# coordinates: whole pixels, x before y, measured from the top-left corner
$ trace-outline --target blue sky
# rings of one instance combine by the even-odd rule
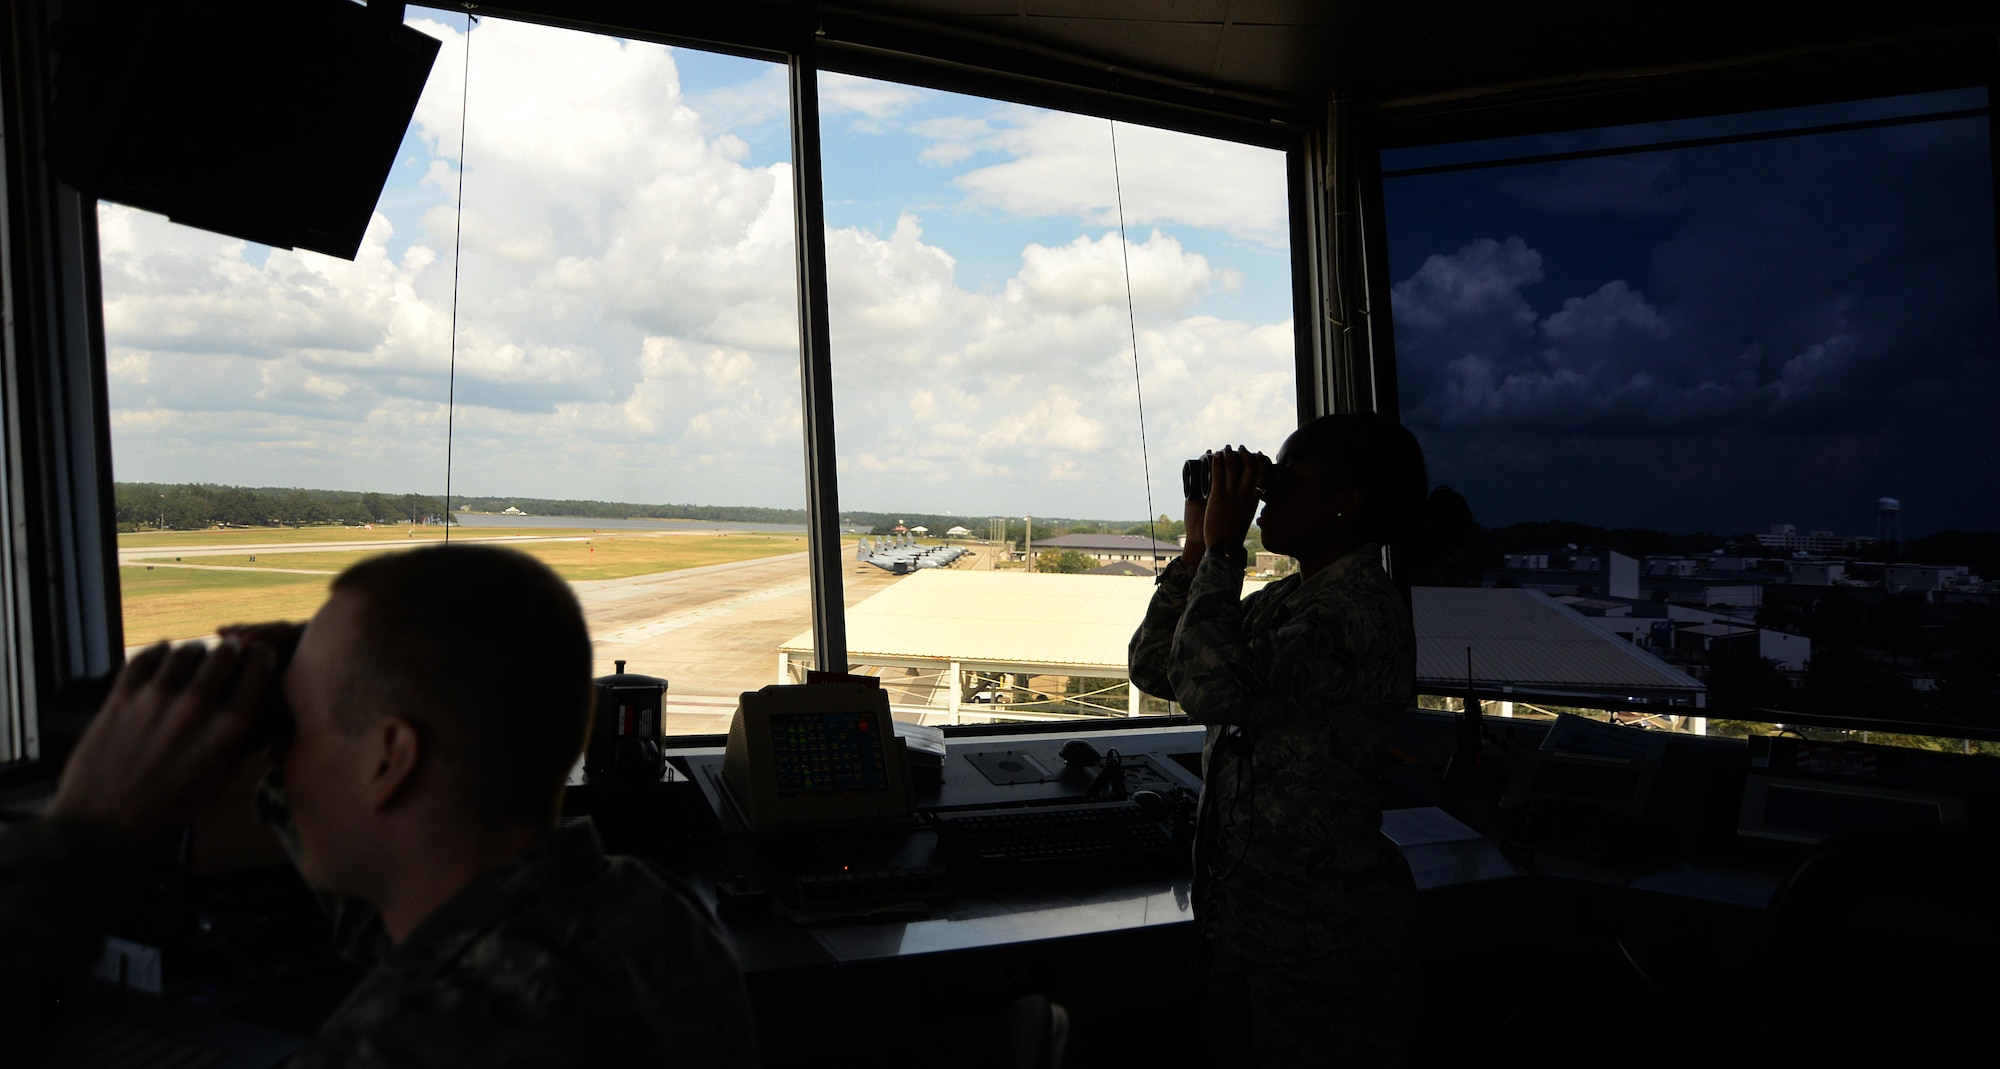
[[[464,493],[794,507],[803,502],[785,71],[774,64],[487,19],[472,32],[461,263],[454,264],[465,18],[413,8],[411,23],[445,42],[356,262],[254,247],[110,205],[101,210],[116,472],[121,479],[441,492],[447,391],[455,391],[453,485]],[[843,507],[1130,518],[1147,513],[1130,350],[1137,333],[1155,475],[1152,508],[1170,510],[1177,460],[1227,440],[1276,445],[1292,419],[1289,267],[1280,154],[1124,124],[1118,133],[1136,324],[1128,322],[1107,121],[826,74],[821,89]],[[454,353],[453,267],[461,274]]]

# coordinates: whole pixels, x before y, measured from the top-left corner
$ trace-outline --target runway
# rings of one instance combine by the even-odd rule
[[[118,565],[139,565],[156,568],[183,568],[295,573],[300,574],[334,574],[329,570],[311,569],[255,568],[246,566],[187,563],[186,558],[241,557],[246,555],[275,556],[291,553],[310,553],[336,551],[412,549],[442,544],[441,539],[431,538],[420,540],[408,538],[397,540],[244,544],[182,548],[167,546],[118,548]],[[590,536],[474,536],[463,539],[495,544],[538,542],[586,542]],[[163,561],[172,556],[173,562]]]
[[[615,659],[625,659],[627,670],[669,679],[667,730],[671,733],[722,732],[741,692],[777,682],[777,647],[812,625],[807,554],[800,553],[624,579],[573,583],[592,633],[597,674],[613,673]],[[897,578],[871,566],[844,572],[844,604],[852,605],[895,582]]]
[[[617,579],[572,581],[594,642],[594,675],[613,674],[615,660],[626,660],[626,671],[665,677],[670,681],[665,729],[671,734],[725,732],[739,694],[777,681],[777,646],[811,626],[809,562],[806,553],[787,554]],[[376,549],[414,548],[437,541],[382,540],[369,542],[250,544],[183,549],[148,547],[119,550],[121,565],[151,558],[151,567],[272,571],[306,570],[202,564],[194,558]],[[843,604],[852,605],[898,581],[878,568],[848,562],[843,570]],[[577,536],[510,536],[481,542],[580,541]],[[157,563],[158,557],[187,557],[179,563]]]

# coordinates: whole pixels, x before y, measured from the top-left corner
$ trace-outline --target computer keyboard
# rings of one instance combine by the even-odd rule
[[[1134,802],[1114,802],[931,813],[930,819],[946,855],[984,875],[1125,870],[1171,863],[1178,855],[1168,831]]]

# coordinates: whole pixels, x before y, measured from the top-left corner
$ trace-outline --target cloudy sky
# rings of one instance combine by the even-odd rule
[[[1900,498],[1907,536],[1948,528],[1999,529],[2000,326],[1996,321],[1993,191],[1986,116],[1672,150],[1388,178],[1386,186],[1402,413],[1427,447],[1433,479],[1461,488],[1485,523],[1556,519],[1690,531],[1758,531],[1773,523],[1872,535],[1877,497]],[[1388,171],[1984,107],[1983,90],[1849,105],[1388,153]]]
[[[411,24],[445,42],[359,257],[353,262],[249,245],[110,204],[100,207],[117,478],[442,493],[447,419],[452,423],[454,492],[797,507],[804,503],[785,72],[770,64],[486,19],[471,32],[470,89],[461,108],[466,49],[463,17],[412,9]],[[1283,161],[1278,153],[1122,124],[1115,129],[1130,250],[1120,250],[1110,122],[828,74],[821,86],[841,497],[844,508],[1139,518],[1147,509],[1124,279],[1128,254],[1157,511],[1176,511],[1179,459],[1227,440],[1273,447],[1294,418]],[[447,402],[461,114],[466,128],[454,405]]]

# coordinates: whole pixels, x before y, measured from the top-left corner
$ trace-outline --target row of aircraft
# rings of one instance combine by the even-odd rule
[[[865,536],[857,542],[857,560],[868,563],[896,575],[907,574],[918,569],[945,567],[969,552],[961,547],[945,545],[921,545],[908,533],[884,535],[872,544]]]

